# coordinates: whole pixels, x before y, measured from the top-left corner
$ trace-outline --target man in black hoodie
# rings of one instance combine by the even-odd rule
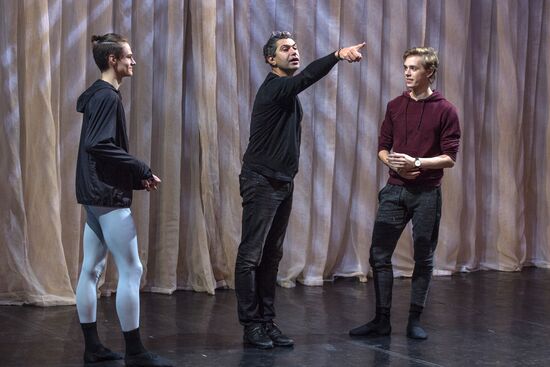
[[[239,321],[244,327],[244,343],[266,349],[275,346],[292,346],[294,341],[283,334],[273,320],[275,316],[274,301],[278,266],[283,254],[283,242],[292,205],[293,180],[298,170],[300,146],[302,110],[298,94],[327,74],[339,60],[354,62],[362,60],[360,50],[365,43],[341,49],[312,62],[298,76],[293,76],[300,65],[299,49],[289,32],[273,32],[263,49],[265,61],[271,66],[271,71],[257,92],[251,118],[249,143],[243,158],[243,164],[240,176],[240,192],[243,199],[242,240],[239,246],[235,271],[235,285],[238,304]]]
[[[414,266],[407,336],[413,339],[427,339],[427,334],[418,321],[425,305],[433,268],[433,258],[437,243],[441,211],[441,181],[444,169],[453,167],[459,147],[460,129],[457,111],[438,91],[432,91],[430,86],[434,79],[439,64],[437,55],[432,48],[416,47],[406,51],[403,56],[404,75],[407,89],[402,95],[389,102],[379,136],[378,157],[389,169],[388,184],[379,192],[379,205],[373,230],[369,261],[373,271],[373,280],[376,296],[376,314],[373,320],[350,331],[351,336],[382,336],[391,334],[390,313],[392,297],[393,273],[391,259],[399,238],[407,223],[412,220],[413,230]]]
[[[77,99],[77,111],[83,113],[83,119],[77,163],[76,178],[76,200],[85,207],[87,215],[83,241],[83,262],[76,292],[77,309],[85,340],[84,360],[85,364],[122,359],[122,355],[111,351],[102,345],[98,336],[96,322],[97,296],[97,283],[105,267],[107,251],[112,252],[119,276],[116,297],[116,308],[126,343],[125,366],[171,366],[170,362],[146,350],[142,345],[139,332],[139,291],[142,267],[139,257],[135,226],[130,210],[133,190],[156,190],[160,180],[145,163],[129,154],[124,108],[118,88],[124,77],[132,76],[135,64],[129,42],[119,35],[112,33],[92,38],[94,59],[101,72],[101,77]]]

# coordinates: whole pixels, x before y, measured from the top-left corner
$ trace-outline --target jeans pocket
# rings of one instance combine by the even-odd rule
[[[387,184],[379,191],[378,196],[378,201],[380,202],[382,198],[383,195],[387,194],[391,189],[392,185]]]
[[[249,188],[251,179],[250,178],[244,175],[240,174],[239,177],[239,186],[240,196],[244,198],[244,194],[248,186]]]

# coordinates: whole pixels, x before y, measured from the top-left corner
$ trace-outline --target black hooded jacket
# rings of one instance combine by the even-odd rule
[[[143,162],[137,159],[128,153],[128,139],[126,131],[125,115],[120,93],[111,84],[102,80],[96,80],[77,100],[77,111],[83,113],[83,121],[78,154],[76,174],[76,193],[78,204],[109,207],[130,207],[132,200],[132,190],[144,189],[141,180],[152,178],[151,169]]]

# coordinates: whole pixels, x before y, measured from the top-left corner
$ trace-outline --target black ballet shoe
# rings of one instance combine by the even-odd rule
[[[122,360],[124,357],[121,353],[114,352],[109,349],[102,346],[93,352],[87,351],[85,349],[84,356],[84,363],[86,364],[102,362],[107,361]]]
[[[150,352],[146,351],[141,353],[133,355],[125,355],[125,363],[127,367],[173,367],[174,365],[172,362],[160,356]]]
[[[421,327],[419,323],[414,321],[409,321],[408,325],[407,326],[407,337],[413,339],[424,340],[428,338],[428,335],[425,330]]]
[[[391,324],[389,319],[379,319],[375,318],[375,319],[365,324],[350,330],[349,333],[350,336],[365,336],[374,337],[383,336],[387,336],[391,334]]]

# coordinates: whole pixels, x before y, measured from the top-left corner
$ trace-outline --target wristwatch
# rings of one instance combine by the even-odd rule
[[[421,163],[420,158],[415,158],[414,165],[416,168],[420,168],[421,167]]]

